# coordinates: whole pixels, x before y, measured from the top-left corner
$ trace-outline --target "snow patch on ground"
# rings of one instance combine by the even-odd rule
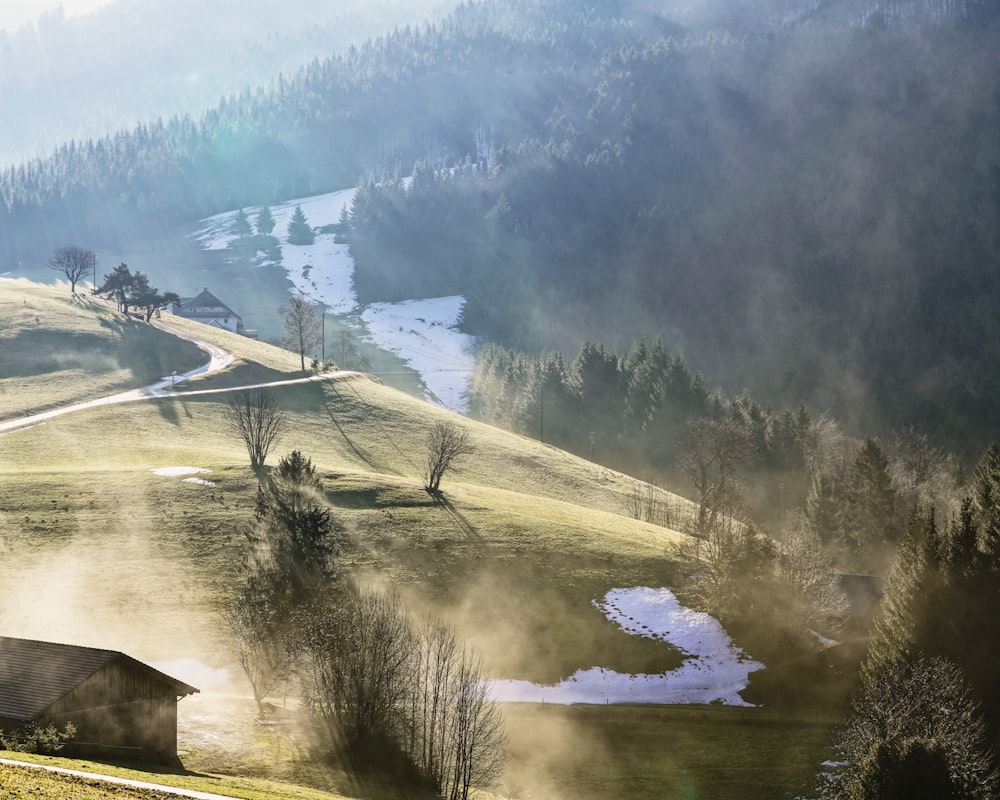
[[[549,686],[514,680],[492,681],[495,697],[501,701],[570,704],[638,703],[683,704],[721,702],[726,705],[750,706],[738,693],[748,685],[750,673],[763,669],[764,665],[753,660],[734,644],[719,622],[708,614],[685,608],[667,588],[613,589],[595,606],[628,633],[662,640],[674,646],[687,656],[683,664],[674,670],[656,675],[645,674],[629,675],[597,667],[581,670],[561,683]]]
[[[378,346],[395,354],[421,375],[431,400],[453,411],[467,410],[469,380],[475,361],[474,352],[475,338],[457,331],[465,300],[460,296],[448,297],[392,303],[373,304],[363,311],[362,316],[372,339]]]
[[[200,485],[208,487],[216,487],[217,483],[198,478],[195,478],[185,478],[184,482]]]
[[[313,245],[304,246],[282,245],[282,263],[297,292],[322,303],[334,314],[348,314],[357,307],[357,299],[353,286],[354,263],[347,244],[337,243],[332,235],[318,235]]]
[[[474,364],[474,338],[456,330],[465,300],[458,296],[397,303],[379,303],[360,309],[353,286],[354,264],[348,245],[336,242],[332,234],[318,233],[312,245],[290,245],[287,240],[287,227],[296,206],[301,206],[309,225],[316,230],[339,222],[343,211],[351,208],[357,189],[348,189],[332,193],[299,199],[269,206],[276,223],[273,233],[280,243],[281,263],[297,292],[325,305],[335,315],[360,314],[368,329],[368,337],[376,346],[397,355],[422,377],[430,401],[460,413],[467,410],[467,394]],[[226,250],[237,237],[231,231],[235,210],[205,219],[194,236],[205,250]],[[260,206],[243,209],[254,226]]]
[[[288,243],[287,228],[296,206],[300,206],[310,227],[318,229],[338,223],[344,210],[351,207],[357,190],[353,188],[327,194],[293,200],[269,206],[276,224],[272,234],[280,243],[281,262],[296,290],[325,305],[334,314],[350,313],[356,306],[357,300],[353,288],[353,264],[348,245],[335,242],[333,234],[317,233],[313,245],[294,245]],[[238,237],[232,233],[232,225],[238,211],[234,210],[205,219],[194,236],[205,250],[226,250]],[[251,224],[255,226],[261,205],[244,209]]]
[[[164,477],[178,477],[211,472],[208,469],[184,466],[178,466],[176,467],[167,467],[152,470],[153,474]]]

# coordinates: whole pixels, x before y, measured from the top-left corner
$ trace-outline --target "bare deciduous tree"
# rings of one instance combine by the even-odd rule
[[[451,720],[448,730],[448,745],[453,761],[450,773],[440,787],[443,794],[451,800],[467,800],[472,785],[487,785],[498,777],[502,771],[506,755],[506,745],[502,719],[498,706],[493,702],[480,657],[467,649],[463,649],[458,660],[458,668],[455,680],[456,687],[451,699]]]
[[[841,588],[817,533],[812,529],[807,518],[800,512],[791,512],[786,517],[781,539],[778,545],[778,572],[784,583],[795,595],[794,612],[796,625],[803,628],[809,627],[830,630],[835,630],[846,616],[849,606],[848,600]]]
[[[342,591],[330,594],[321,605],[316,605],[307,624],[308,630],[306,640],[309,653],[309,665],[306,671],[309,699],[325,724],[332,743],[337,747],[350,746],[374,737],[391,735],[405,701],[410,658],[414,648],[413,629],[397,595],[344,587]]]
[[[96,261],[96,257],[93,251],[76,246],[66,246],[57,249],[49,262],[49,268],[62,274],[71,282],[71,293],[75,294],[76,283],[89,274],[93,274]]]
[[[425,488],[430,492],[438,492],[441,480],[445,474],[454,469],[461,458],[474,453],[474,448],[469,441],[468,430],[450,421],[443,421],[435,424],[429,432],[427,438],[427,456],[424,476]]]
[[[697,418],[686,425],[682,446],[680,465],[696,491],[699,508],[696,534],[704,538],[709,535],[721,505],[726,503],[733,495],[736,471],[740,463],[747,455],[748,445],[745,434],[736,423],[729,420],[721,421]]]
[[[466,800],[472,785],[486,786],[500,774],[506,755],[506,740],[499,708],[491,699],[485,672],[479,655],[467,647],[460,647],[453,628],[429,616],[418,630],[418,644],[412,656],[403,732],[403,744],[414,764],[439,790],[440,796],[453,800]]]
[[[315,306],[302,296],[293,296],[287,305],[279,307],[279,313],[283,318],[286,331],[285,345],[300,355],[301,367],[302,371],[306,372],[305,359],[306,351],[314,351],[322,342],[322,321],[320,315],[316,311]]]
[[[234,393],[227,404],[224,414],[225,425],[229,432],[243,441],[247,449],[253,470],[257,471],[262,468],[270,448],[282,434],[287,426],[287,417],[272,394],[263,387]]]
[[[718,496],[713,502],[713,511],[703,535],[690,537],[677,551],[677,556],[687,580],[687,589],[698,606],[717,616],[730,620],[752,616],[760,599],[762,584],[773,570],[774,543],[760,531],[747,502],[736,493],[728,492]]]
[[[696,519],[692,509],[684,502],[675,502],[668,491],[659,486],[639,480],[633,482],[630,490],[622,498],[622,505],[625,511],[631,518],[664,527],[686,532],[693,530]]]
[[[390,740],[447,800],[466,800],[473,785],[486,785],[500,774],[506,757],[506,739],[499,707],[493,702],[480,656],[469,648],[460,646],[452,628],[430,617],[416,629],[396,593],[359,590],[343,582],[302,608],[294,623],[299,630],[306,697],[324,725],[333,748],[349,750],[366,742]]]
[[[405,745],[414,763],[423,774],[440,786],[444,774],[448,771],[449,757],[446,751],[446,732],[448,728],[448,714],[449,696],[456,667],[457,642],[453,629],[436,619],[427,617],[420,628],[418,646],[415,650],[411,664],[410,691],[406,708]]]
[[[241,585],[236,588],[223,614],[225,620],[236,640],[238,660],[251,685],[260,713],[264,714],[264,699],[288,679],[292,661],[284,637],[283,604],[280,595],[281,588],[268,575],[249,574]]]

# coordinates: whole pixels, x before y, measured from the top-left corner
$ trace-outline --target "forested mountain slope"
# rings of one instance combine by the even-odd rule
[[[310,66],[287,81],[232,97],[200,118],[174,117],[97,141],[67,146],[50,159],[12,167],[0,175],[3,241],[9,261],[36,264],[69,238],[97,247],[121,243],[218,210],[344,186],[368,175],[345,231],[358,264],[357,289],[362,302],[455,293],[467,296],[466,330],[524,349],[573,348],[586,337],[622,348],[641,334],[679,344],[712,381],[782,404],[807,403],[871,430],[913,424],[941,435],[943,444],[973,453],[997,432],[989,401],[1000,380],[995,316],[1000,208],[1000,81],[995,48],[1000,22],[995,3],[754,3],[734,11],[728,4],[709,4],[694,11],[626,1],[592,6],[577,0],[500,3],[465,3],[440,25],[401,30]],[[419,163],[409,191],[391,175],[408,173]]]

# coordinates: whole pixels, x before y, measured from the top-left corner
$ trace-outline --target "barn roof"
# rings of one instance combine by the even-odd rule
[[[179,696],[191,694],[198,690],[120,652],[79,646],[5,637],[0,637],[0,717],[15,720],[29,720],[34,718],[85,680],[111,663],[121,660],[126,664],[172,686]]]

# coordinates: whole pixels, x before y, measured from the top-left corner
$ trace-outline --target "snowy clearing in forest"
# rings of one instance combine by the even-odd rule
[[[296,206],[300,206],[309,225],[316,231],[338,223],[344,210],[350,210],[357,189],[346,190],[294,200],[269,206],[275,222],[273,236],[278,240],[281,254],[280,266],[286,271],[297,292],[326,306],[330,313],[343,316],[359,314],[368,330],[368,338],[379,348],[395,354],[410,368],[419,374],[426,388],[427,400],[461,413],[467,410],[467,394],[474,364],[474,338],[457,330],[465,300],[460,296],[375,304],[365,308],[359,307],[353,286],[354,262],[347,244],[336,242],[333,233],[317,233],[312,245],[288,244],[287,227]],[[194,237],[205,250],[225,251],[238,237],[232,230],[237,209],[204,219]],[[250,224],[255,226],[261,206],[244,208]]]
[[[610,590],[602,602],[595,601],[595,606],[627,633],[661,640],[675,647],[687,657],[681,667],[659,674],[624,674],[598,667],[580,670],[559,684],[543,685],[517,680],[501,680],[490,682],[499,701],[565,704],[641,703],[646,704],[696,704],[717,702],[737,706],[751,706],[738,694],[748,685],[750,673],[763,669],[764,665],[752,659],[734,644],[719,622],[708,614],[685,608],[667,588],[638,588]]]
[[[373,304],[364,310],[362,317],[373,340],[382,348],[394,353],[421,375],[431,400],[453,411],[465,411],[468,406],[468,386],[474,359],[475,338],[456,330],[464,304],[464,297],[448,297],[392,303]]]

